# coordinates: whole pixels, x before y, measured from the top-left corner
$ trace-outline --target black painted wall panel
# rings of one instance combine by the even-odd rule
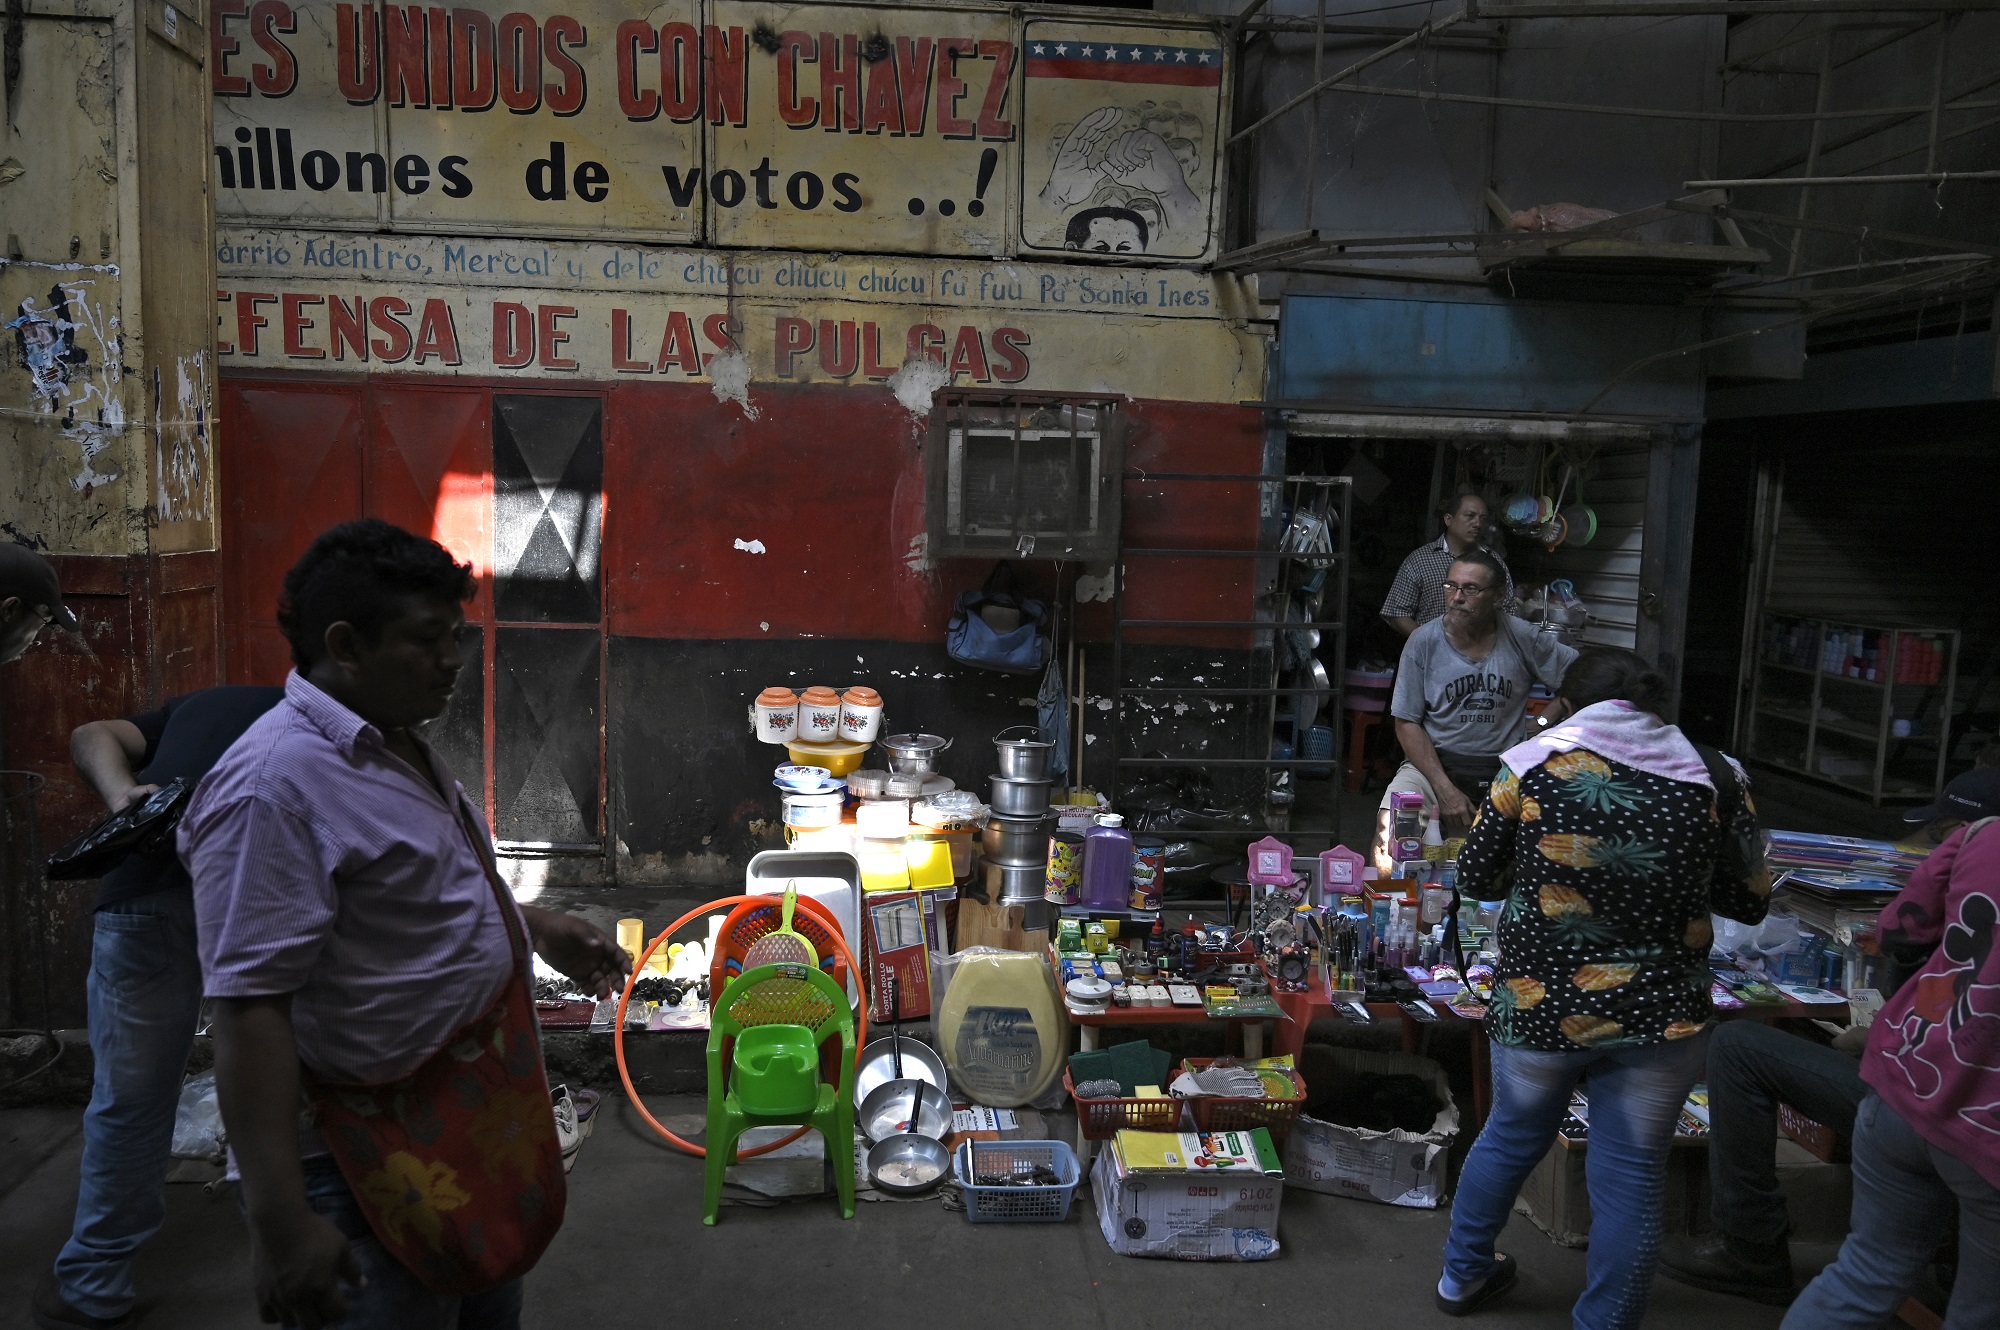
[[[575,847],[600,843],[599,790],[600,643],[597,629],[503,628],[497,630],[494,712],[496,837],[504,841],[532,841]]]

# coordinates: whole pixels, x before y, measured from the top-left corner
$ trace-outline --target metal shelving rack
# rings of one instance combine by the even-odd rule
[[[1759,763],[1869,797],[1877,807],[1887,801],[1924,801],[1936,798],[1946,781],[1961,635],[1953,629],[1851,623],[1766,611],[1756,648],[1749,707],[1743,718],[1741,751]],[[1880,644],[1876,679],[1858,678],[1820,668],[1830,634],[1852,631],[1873,635]],[[1897,681],[1898,655],[1905,644],[1929,639],[1944,644],[1941,676],[1935,681]],[[1797,653],[1801,664],[1774,658],[1773,643],[1782,627],[1808,630],[1811,646]],[[1859,760],[1864,753],[1871,767],[1867,777],[1823,772],[1822,756]],[[1909,769],[1918,761],[1929,769],[1928,782],[1896,778],[1894,768]],[[1895,734],[1899,719],[1925,727],[1916,733]]]
[[[1323,837],[1329,846],[1339,840],[1340,730],[1346,638],[1351,483],[1347,477],[1309,472],[1270,474],[1170,473],[1124,470],[1123,485],[1258,484],[1262,512],[1279,520],[1261,522],[1255,548],[1133,546],[1125,543],[1125,531],[1139,506],[1128,493],[1114,582],[1110,737],[1115,801],[1130,773],[1161,769],[1214,769],[1231,774],[1263,773],[1261,806],[1250,827],[1184,832],[1189,839],[1246,841],[1274,833],[1290,839]],[[1241,559],[1252,587],[1253,617],[1242,619],[1164,619],[1127,617],[1127,578],[1144,579],[1171,570],[1180,560]],[[1263,756],[1212,756],[1195,753],[1127,753],[1127,702],[1151,698],[1242,704],[1242,723],[1251,728],[1247,745]],[[1128,679],[1133,629],[1241,629],[1252,634],[1244,686],[1223,686],[1204,680]],[[1286,621],[1286,611],[1312,575],[1286,548],[1291,515],[1303,502],[1317,506],[1323,501],[1331,519],[1331,550],[1314,557],[1326,564],[1318,609],[1308,621]],[[1328,757],[1270,756],[1287,700],[1317,699],[1334,733],[1333,751]],[[1328,675],[1326,688],[1286,683],[1281,632],[1319,633],[1315,650]],[[1324,808],[1317,798],[1301,806],[1299,776],[1326,771]],[[1294,733],[1303,735],[1307,726],[1294,723]]]

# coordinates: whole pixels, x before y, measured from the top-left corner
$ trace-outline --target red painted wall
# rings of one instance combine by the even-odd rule
[[[928,431],[885,391],[832,386],[758,387],[751,396],[757,419],[698,385],[471,382],[422,383],[327,376],[225,376],[221,396],[230,676],[244,681],[281,678],[287,657],[273,617],[283,574],[320,529],[366,512],[439,537],[486,574],[491,569],[489,393],[540,389],[606,396],[604,563],[608,628],[613,636],[707,639],[814,637],[940,643],[954,598],[985,579],[989,564],[953,560],[929,572],[915,565],[924,524],[923,451]],[[1257,412],[1239,407],[1141,401],[1131,406],[1126,436],[1129,470],[1253,473],[1260,468],[1264,436]],[[1157,482],[1129,486],[1124,516],[1128,545],[1254,547],[1258,498],[1255,485]],[[1245,618],[1251,560],[1134,560],[1128,565],[1128,618]],[[1163,630],[1141,635],[1152,640],[1240,645],[1242,635]],[[1100,605],[1083,615],[1087,637],[1109,637],[1108,611]],[[1029,586],[1051,585],[1045,565],[1027,565]],[[484,620],[489,577],[471,617]],[[737,540],[763,542],[762,554],[736,549]]]

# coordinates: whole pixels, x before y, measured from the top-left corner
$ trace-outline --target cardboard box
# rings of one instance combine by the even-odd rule
[[[1100,1151],[1091,1180],[1102,1233],[1113,1251],[1125,1255],[1196,1261],[1249,1261],[1270,1259],[1279,1253],[1277,1230],[1283,1187],[1282,1178],[1257,1174],[1225,1176],[1192,1172],[1134,1172],[1124,1168],[1115,1140]]]
[[[926,910],[925,893],[907,892],[868,894],[863,903],[864,962],[870,1006],[869,1018],[872,1023],[928,1015],[933,1011],[928,957],[932,948],[933,915]],[[889,1010],[890,978],[895,979],[896,1011]]]
[[[1315,1191],[1407,1207],[1437,1208],[1446,1196],[1449,1152],[1459,1129],[1459,1117],[1444,1070],[1432,1060],[1412,1055],[1340,1048],[1331,1050],[1338,1073],[1343,1076],[1402,1074],[1419,1076],[1431,1085],[1443,1107],[1425,1133],[1368,1131],[1321,1121],[1302,1113],[1294,1123],[1283,1154],[1287,1183]]]
[[[1586,1178],[1587,1144],[1560,1137],[1526,1182],[1513,1207],[1560,1245],[1579,1248],[1588,1246],[1591,1217]],[[1674,1236],[1691,1236],[1709,1228],[1710,1195],[1705,1138],[1678,1137],[1669,1152],[1663,1214],[1663,1233]]]

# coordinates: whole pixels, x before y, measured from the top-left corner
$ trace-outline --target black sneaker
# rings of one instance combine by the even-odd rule
[[[1480,1287],[1460,1298],[1448,1300],[1441,1291],[1434,1293],[1436,1305],[1445,1314],[1456,1317],[1469,1315],[1512,1288],[1517,1281],[1518,1273],[1515,1259],[1507,1255],[1496,1255],[1496,1267]]]
[[[130,1312],[114,1318],[103,1318],[87,1315],[68,1304],[52,1271],[45,1271],[38,1283],[32,1296],[32,1312],[35,1323],[43,1330],[123,1330],[134,1323]]]
[[[1671,1238],[1662,1244],[1659,1271],[1675,1281],[1706,1290],[1751,1299],[1768,1305],[1781,1306],[1790,1304],[1796,1295],[1788,1241],[1772,1243],[1749,1243],[1717,1232],[1694,1238]]]

